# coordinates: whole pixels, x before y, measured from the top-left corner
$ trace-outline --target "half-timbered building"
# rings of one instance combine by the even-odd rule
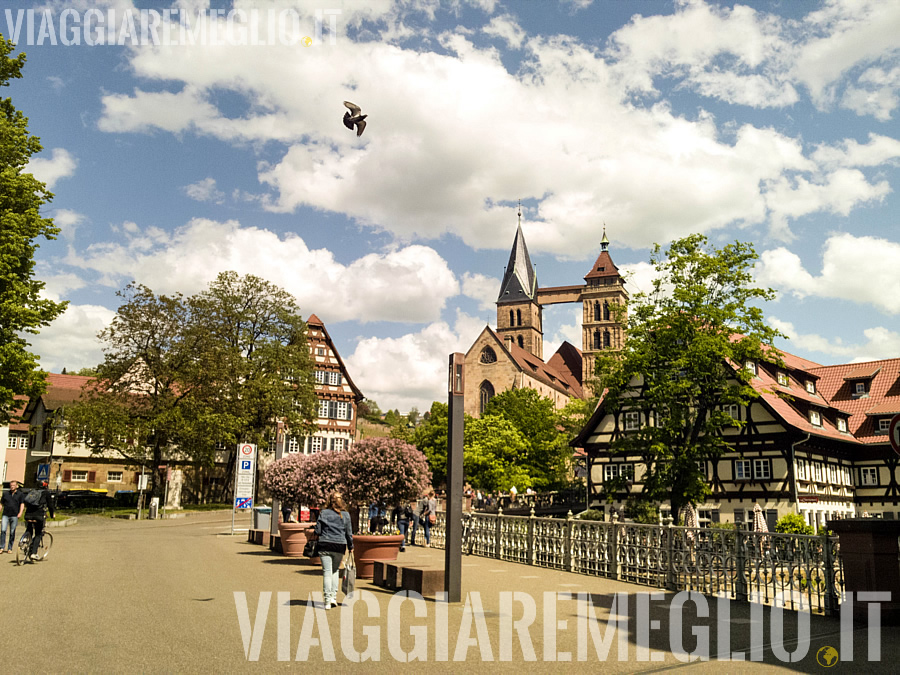
[[[888,429],[891,417],[900,412],[900,359],[831,366],[824,366],[783,352],[783,365],[751,362],[740,365],[753,372],[752,385],[759,395],[748,406],[729,406],[727,412],[744,424],[722,431],[732,450],[717,458],[703,462],[701,468],[708,478],[711,493],[705,504],[697,505],[702,522],[748,523],[755,503],[761,504],[771,528],[778,518],[788,513],[800,513],[812,526],[821,526],[828,519],[864,514],[891,519],[900,518],[900,488],[897,456],[890,447]],[[643,468],[639,457],[610,453],[613,441],[654,421],[631,409],[609,409],[603,399],[573,445],[584,448],[588,458],[588,489],[592,506],[621,508],[630,495],[641,493]],[[626,475],[625,487],[615,491],[607,488],[612,479]]]

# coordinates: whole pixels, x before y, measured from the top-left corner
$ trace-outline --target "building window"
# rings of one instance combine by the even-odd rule
[[[839,417],[836,421],[837,429],[841,432],[847,432],[848,430],[847,419]]]
[[[480,357],[480,362],[485,364],[489,364],[497,362],[497,357],[495,351],[491,347],[487,346],[482,350]]]
[[[480,390],[480,399],[479,410],[480,414],[483,414],[489,401],[493,398],[495,394],[493,386],[489,381],[485,380],[481,385]]]
[[[514,312],[511,308],[509,311],[509,326],[511,327],[515,326],[514,313]]]
[[[855,395],[862,395],[866,393],[866,382],[855,382]]]
[[[610,348],[611,344],[611,340],[610,331],[606,330],[603,335],[603,347],[607,349]]]
[[[749,480],[752,478],[751,473],[751,464],[750,460],[734,460],[734,480]]]
[[[517,338],[517,343],[520,348],[524,348],[524,341],[522,336],[520,334]]]
[[[822,465],[817,462],[812,463],[813,471],[813,475],[815,482],[822,483]]]
[[[802,480],[804,481],[808,480],[808,476],[806,463],[799,459],[796,463],[796,475],[798,480]]]
[[[516,325],[518,326],[522,326],[522,315],[521,310],[517,309],[516,312]]]
[[[753,460],[753,464],[754,478],[757,480],[771,480],[771,460],[762,458],[764,459],[757,459]]]
[[[301,446],[301,439],[294,436],[288,437],[285,450],[289,453],[299,453]]]
[[[121,483],[123,479],[123,471],[119,470],[120,471],[107,471],[107,483]]]
[[[343,451],[345,448],[345,440],[347,439],[341,438],[333,438],[331,443],[333,451]]]
[[[9,436],[7,448],[12,449],[27,449],[28,445],[28,437],[27,433],[21,432],[11,432]]]
[[[602,338],[601,334],[599,330],[593,332],[593,347],[596,351],[602,349]]]
[[[726,404],[722,406],[723,412],[731,417],[736,420],[740,419],[739,405],[735,404]]]
[[[322,451],[323,447],[323,438],[318,436],[314,436],[310,438],[310,453],[312,454],[317,453]]]
[[[640,429],[640,412],[625,412],[625,431],[632,431]]]
[[[809,420],[812,425],[821,427],[822,423],[821,416],[819,412],[815,410],[811,410],[809,414]]]
[[[807,380],[805,384],[805,388],[807,392],[811,394],[815,394],[816,392],[816,387],[815,382],[811,380]]]
[[[878,486],[878,471],[877,467],[862,467],[860,470],[861,485],[866,486]]]
[[[88,476],[88,472],[85,470],[72,470],[71,475],[71,482],[87,482]]]
[[[612,463],[604,465],[604,481],[610,481],[615,479],[621,477],[627,480],[633,480],[634,474],[634,465],[629,463]]]
[[[315,374],[315,379],[316,383],[320,384],[324,384],[325,383],[326,375],[325,371],[316,371]]]
[[[783,372],[779,371],[777,374],[777,381],[779,385],[784,386],[789,386],[789,378],[787,374]]]
[[[604,320],[610,320],[611,315],[610,312],[610,308],[608,302],[604,302],[603,311],[604,316]]]
[[[595,301],[594,306],[594,321],[598,321],[602,320],[601,306],[599,301]]]
[[[889,431],[891,419],[889,418],[883,418],[878,420],[878,433],[888,433]]]
[[[326,349],[323,347],[317,347],[316,350],[316,355],[319,356],[325,356],[326,354]]]
[[[755,361],[749,360],[745,362],[745,369],[754,375],[758,374],[757,373],[757,366]]]
[[[705,478],[708,478],[707,462],[705,460],[697,461],[697,465],[699,473]]]

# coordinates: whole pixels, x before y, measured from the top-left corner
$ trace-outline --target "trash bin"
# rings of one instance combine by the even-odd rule
[[[271,520],[272,508],[267,506],[262,507],[254,507],[252,521],[253,525],[253,529],[269,531],[271,524]]]
[[[153,497],[150,502],[149,511],[149,519],[156,519],[158,514],[159,504],[160,500],[159,497]]]

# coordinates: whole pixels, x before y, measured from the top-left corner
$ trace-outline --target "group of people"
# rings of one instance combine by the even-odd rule
[[[46,514],[49,510],[50,517],[54,518],[54,509],[52,496],[49,490],[47,481],[43,481],[31,491],[39,491],[36,498],[26,500],[27,493],[19,487],[18,481],[12,480],[10,484],[10,489],[3,492],[0,501],[2,505],[2,526],[0,526],[0,554],[12,553],[19,518],[24,518],[26,523],[27,531],[31,536],[31,547],[25,561],[28,564],[36,554],[44,530]]]
[[[325,609],[330,609],[337,606],[337,593],[339,586],[339,569],[345,555],[352,554],[353,548],[353,529],[350,515],[340,492],[335,491],[328,496],[325,506],[319,511],[314,530],[317,540],[316,550],[321,562],[323,573],[323,593]],[[404,552],[406,544],[415,545],[415,538],[418,526],[423,528],[426,547],[430,546],[430,530],[436,519],[437,508],[434,490],[429,488],[415,504],[407,503],[399,505],[391,511],[391,525],[397,528],[404,537],[400,550]],[[373,523],[375,519],[384,520],[384,510],[376,506],[374,510],[370,509],[370,531],[378,531],[383,524],[377,521]]]

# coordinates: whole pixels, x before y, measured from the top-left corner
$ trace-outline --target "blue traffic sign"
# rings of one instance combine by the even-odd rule
[[[48,464],[40,464],[37,466],[36,477],[37,481],[49,480],[51,464],[47,463]]]
[[[251,471],[253,463],[252,460],[241,460],[240,466],[240,470],[245,471]]]
[[[253,500],[252,498],[243,498],[239,497],[235,499],[235,508],[239,509],[243,509],[252,508]]]

